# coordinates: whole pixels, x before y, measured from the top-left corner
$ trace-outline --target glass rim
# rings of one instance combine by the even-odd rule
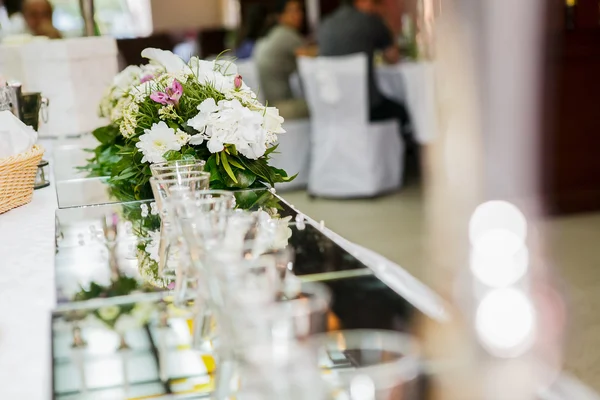
[[[198,190],[193,192],[190,197],[179,198],[173,199],[181,202],[192,202],[196,203],[200,202],[208,202],[214,199],[229,198],[235,202],[235,197],[234,192],[220,189],[212,189],[207,189]],[[199,197],[201,196],[211,196],[209,197]]]
[[[206,161],[199,159],[179,159],[181,160],[176,160],[160,162],[158,163],[150,164],[150,168],[152,169],[171,168],[179,166],[196,165],[206,165]]]
[[[149,179],[154,181],[168,183],[175,182],[190,181],[197,180],[201,178],[205,178],[210,179],[210,173],[205,171],[190,171],[185,173],[193,176],[182,176],[180,177],[178,173],[163,174],[159,176],[154,176]]]

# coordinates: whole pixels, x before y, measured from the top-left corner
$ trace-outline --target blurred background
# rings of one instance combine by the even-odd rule
[[[556,271],[570,311],[565,348],[565,369],[600,392],[600,178],[600,0],[547,0],[539,16],[543,28],[538,50],[542,58],[537,71],[539,107],[531,109],[540,129],[536,139],[536,154],[531,159],[537,173],[530,189],[535,193],[540,215],[539,229],[547,235],[546,258]],[[402,71],[402,83],[397,90],[409,116],[406,158],[401,186],[365,199],[328,199],[300,188],[286,192],[284,198],[304,212],[350,240],[373,250],[397,263],[426,284],[436,287],[436,277],[428,265],[430,259],[427,229],[427,188],[428,164],[423,162],[435,140],[434,129],[420,122],[442,125],[436,107],[423,100],[427,85],[440,84],[433,72],[428,72],[428,65],[435,59],[430,24],[444,13],[444,1],[404,0],[372,0],[367,6],[384,21],[399,49],[398,59],[388,61],[385,54],[376,53],[374,63],[416,66],[421,72],[416,75]],[[286,10],[290,3],[275,0],[95,0],[93,33],[117,38],[120,68],[145,62],[140,55],[142,48],[153,47],[171,50],[185,59],[193,55],[211,59],[226,50],[240,59],[254,60],[254,44],[267,37],[285,12],[301,12],[298,31],[303,41],[295,55],[312,56],[319,54],[318,30],[321,24],[341,7],[341,0],[316,0],[294,1],[302,10]],[[86,26],[79,0],[52,0],[52,25],[65,37],[83,36]],[[485,154],[489,168],[497,167],[508,179],[495,180],[497,194],[510,193],[510,184],[503,188],[503,182],[519,178],[519,169],[514,169],[510,151],[488,142]],[[20,0],[1,0],[0,26],[16,26],[22,5]],[[480,22],[485,20],[475,2],[465,2],[464,12]],[[286,121],[311,118],[294,108]],[[384,87],[379,79],[380,90],[390,96],[394,90],[392,77]],[[489,41],[474,42],[474,48],[484,55]],[[266,86],[258,70],[255,89]],[[493,104],[494,110],[511,109],[511,104]],[[492,58],[484,58],[481,68],[488,70]],[[505,71],[505,84],[511,85],[511,71]],[[482,94],[484,108],[493,100]],[[532,138],[525,131],[522,141],[528,144]],[[511,124],[496,115],[508,130]],[[513,146],[519,147],[518,139],[512,134]],[[520,13],[516,2],[512,12]],[[500,29],[510,30],[515,28],[507,25]]]

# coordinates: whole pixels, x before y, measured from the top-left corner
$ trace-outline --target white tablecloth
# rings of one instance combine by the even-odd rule
[[[55,188],[52,186],[35,191],[31,203],[0,215],[0,399],[19,399],[36,400],[49,399],[51,395],[51,371],[50,312],[55,305],[54,284],[54,252],[55,212],[57,205]]]
[[[377,66],[376,71],[376,79],[380,90],[384,95],[392,100],[403,102],[407,108],[410,114],[416,139],[419,144],[428,144],[435,138],[437,128],[436,117],[434,75],[434,68],[432,63],[424,62],[403,62],[393,65]]]

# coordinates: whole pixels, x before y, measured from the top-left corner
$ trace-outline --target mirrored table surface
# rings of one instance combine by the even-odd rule
[[[167,291],[174,278],[168,279],[158,272],[157,253],[161,243],[160,217],[154,213],[151,200],[59,209],[56,213],[55,285],[58,304],[104,297],[123,296],[141,292]],[[310,223],[300,224],[295,223],[296,212],[281,201],[279,215],[287,221],[288,236],[286,248],[291,255],[291,263],[287,267],[290,272],[307,280],[333,280],[346,277],[370,275],[371,271],[361,262],[352,256]],[[276,197],[268,191],[240,193],[238,203],[254,208],[263,201],[269,201]],[[115,223],[117,234],[113,249],[107,244],[103,223],[107,219]],[[114,284],[115,264],[119,273],[119,281]]]
[[[212,352],[195,350],[192,346],[193,317],[190,311],[176,308],[166,294],[162,300],[127,303],[118,298],[107,299],[101,307],[87,308],[81,303],[62,306],[60,311],[55,312],[52,319],[53,367],[54,399],[97,398],[155,398],[194,399],[207,398],[213,388],[213,372],[217,367]],[[350,278],[324,281],[332,293],[330,308],[310,318],[311,329],[314,333],[352,329],[383,329],[409,333],[417,320],[425,317],[410,304],[373,276],[359,276]],[[319,360],[322,369],[355,368],[357,360],[350,353],[330,354],[328,359]],[[418,389],[410,400],[427,399],[428,377],[424,375],[417,380]]]

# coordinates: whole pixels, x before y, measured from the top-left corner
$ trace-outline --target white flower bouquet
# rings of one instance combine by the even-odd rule
[[[282,127],[283,119],[276,108],[262,105],[251,90],[245,85],[234,63],[222,60],[206,61],[193,57],[188,64],[169,51],[149,48],[141,53],[150,60],[151,65],[128,67],[116,77],[100,106],[100,114],[110,119],[111,124],[94,131],[94,135],[100,142],[86,168],[94,176],[110,176],[114,194],[122,200],[137,200],[152,197],[148,181],[151,176],[149,165],[153,163],[189,158],[206,160],[206,170],[211,173],[210,186],[214,189],[232,189],[262,188],[293,179],[284,171],[269,165],[269,154],[276,149],[277,136],[285,132]]]

